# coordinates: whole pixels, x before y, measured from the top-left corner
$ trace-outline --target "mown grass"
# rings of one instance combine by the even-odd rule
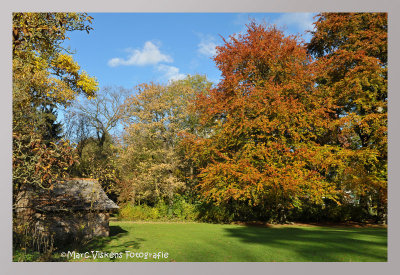
[[[95,251],[121,253],[122,258],[115,257],[91,258],[68,259],[72,261],[139,261],[146,262],[150,261],[203,262],[297,262],[311,261],[318,262],[368,262],[387,261],[387,229],[366,227],[359,228],[349,227],[301,226],[297,225],[265,227],[195,223],[141,223],[117,221],[110,223],[110,237],[95,239],[85,246],[75,251],[80,253]],[[167,252],[168,258],[161,259],[147,258],[127,257],[125,251],[146,253]]]

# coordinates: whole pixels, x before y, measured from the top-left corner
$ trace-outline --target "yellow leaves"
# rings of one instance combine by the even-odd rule
[[[48,64],[45,59],[40,57],[41,56],[34,56],[34,69],[39,71],[46,70],[48,68]]]
[[[73,74],[77,74],[80,69],[80,66],[73,60],[72,56],[65,54],[59,54],[53,64],[55,67],[65,71],[68,73]]]
[[[84,71],[82,71],[82,72],[79,76],[77,83],[77,86],[83,90],[88,96],[89,99],[92,99],[94,96],[95,98],[95,92],[98,91],[98,84],[97,80],[93,77],[91,77]]]
[[[72,56],[63,52],[59,45],[62,40],[66,39],[65,32],[68,30],[90,30],[85,21],[89,20],[90,23],[91,18],[85,14],[75,13],[13,13],[13,83],[15,88],[25,92],[26,96],[31,96],[31,100],[41,100],[50,99],[53,103],[65,105],[79,93],[83,93],[87,96],[93,97],[95,93],[98,89],[96,80],[88,76],[86,72],[80,73],[80,66],[74,61]],[[34,98],[31,93],[35,94]]]
[[[50,78],[49,80],[51,84],[51,88],[50,93],[51,91],[50,98],[53,100],[62,104],[66,104],[70,101],[74,100],[77,93],[64,81],[61,80],[56,78]]]
[[[17,60],[13,60],[13,78],[15,85],[23,89],[28,96],[33,89],[40,98],[46,98],[56,103],[67,105],[70,101],[74,100],[77,94],[82,93],[91,98],[95,97],[95,94],[98,89],[98,84],[95,78],[91,77],[84,71],[79,73],[80,67],[73,59],[70,55],[60,54],[50,63],[40,56],[34,54],[30,56],[31,61],[26,63],[21,63]],[[57,75],[52,75],[49,70],[49,66],[59,72]],[[20,69],[15,69],[19,66]]]

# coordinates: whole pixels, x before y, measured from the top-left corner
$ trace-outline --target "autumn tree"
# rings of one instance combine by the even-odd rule
[[[186,161],[179,143],[180,138],[179,133],[184,130],[195,131],[197,123],[196,117],[190,114],[188,106],[197,91],[207,89],[211,84],[202,76],[188,76],[186,79],[172,82],[167,85],[153,83],[138,85],[136,95],[129,97],[125,103],[127,117],[125,119],[125,131],[119,156],[120,169],[124,172],[123,178],[124,190],[120,199],[124,201],[129,200],[140,203],[140,202],[155,203],[160,200],[171,202],[174,195],[179,190],[184,190],[188,176],[191,172],[191,166]]]
[[[331,136],[331,142],[351,151],[347,159],[347,168],[338,174],[338,187],[343,191],[343,195],[350,192],[366,210],[373,210],[378,212],[380,219],[384,219],[387,203],[387,13],[321,13],[316,16],[315,29],[312,33],[313,37],[308,45],[308,50],[316,59],[316,73],[318,89],[327,97],[332,98],[334,106],[334,131]]]
[[[73,59],[70,52],[62,47],[69,31],[80,30],[89,31],[92,18],[85,14],[71,13],[14,13],[12,25],[12,89],[13,101],[12,105],[13,119],[13,207],[14,211],[18,205],[21,192],[26,190],[33,191],[45,188],[52,188],[53,183],[67,176],[70,168],[76,161],[76,154],[67,140],[62,139],[61,124],[57,122],[57,113],[59,108],[68,106],[73,99],[78,95],[93,97],[97,90],[97,82],[84,71],[80,67]],[[21,246],[25,248],[32,246],[34,240],[40,240],[45,250],[52,247],[41,236],[37,236],[35,216],[19,216],[15,215],[13,221],[13,242],[14,248]],[[29,203],[24,205],[25,209],[30,207]]]
[[[67,32],[75,30],[90,30],[90,23],[92,18],[85,14],[67,13],[14,13],[12,34],[13,40],[13,57],[12,61],[13,69],[13,183],[15,194],[23,185],[49,187],[52,180],[63,176],[74,161],[72,151],[67,142],[60,139],[60,126],[56,124],[57,107],[66,106],[79,94],[87,96],[94,96],[97,89],[97,82],[80,68],[67,51],[62,48],[61,44],[67,37]]]
[[[202,123],[212,128],[207,136],[187,135],[186,141],[192,157],[201,169],[199,191],[204,200],[231,210],[237,220],[249,215],[245,212],[257,209],[258,213],[252,217],[281,221],[285,221],[285,214],[289,209],[301,208],[303,203],[322,204],[325,198],[335,200],[335,191],[331,181],[327,177],[330,167],[341,165],[332,152],[340,154],[333,145],[319,143],[318,139],[329,130],[330,110],[331,102],[315,89],[312,62],[302,41],[297,36],[286,36],[275,27],[267,27],[252,22],[247,27],[247,32],[224,40],[224,45],[217,48],[217,54],[214,59],[222,75],[222,80],[208,95],[202,94],[196,98],[196,108]],[[237,209],[231,209],[233,204]]]

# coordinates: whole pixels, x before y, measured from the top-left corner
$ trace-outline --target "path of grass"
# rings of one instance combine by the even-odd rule
[[[112,259],[108,258],[98,259],[94,261],[173,261],[182,262],[225,261],[242,262],[240,261],[258,262],[285,261],[283,262],[301,261],[387,261],[387,228],[318,227],[310,226],[257,227],[251,226],[229,225],[194,223],[152,223],[110,222],[110,237],[92,241],[89,245],[79,251],[83,252],[94,250],[105,252],[122,252],[122,259],[116,258]],[[126,257],[126,250],[134,252],[168,252],[168,259],[142,259]]]

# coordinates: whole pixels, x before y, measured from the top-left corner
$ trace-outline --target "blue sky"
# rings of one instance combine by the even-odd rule
[[[84,32],[70,32],[70,40],[65,41],[64,46],[68,46],[75,52],[74,57],[81,67],[91,75],[96,77],[100,86],[122,86],[126,88],[132,88],[141,83],[154,82],[165,83],[171,80],[183,78],[186,74],[206,74],[209,80],[217,83],[220,77],[220,73],[213,62],[212,57],[215,52],[215,46],[222,45],[221,36],[228,39],[228,36],[245,30],[245,24],[249,22],[249,18],[253,18],[258,22],[264,21],[268,24],[275,24],[279,27],[284,28],[287,34],[304,34],[305,29],[312,29],[313,13],[258,13],[254,14],[236,13],[89,13],[94,19],[92,26],[93,30],[88,34]],[[310,36],[305,34],[303,38],[307,41]]]

